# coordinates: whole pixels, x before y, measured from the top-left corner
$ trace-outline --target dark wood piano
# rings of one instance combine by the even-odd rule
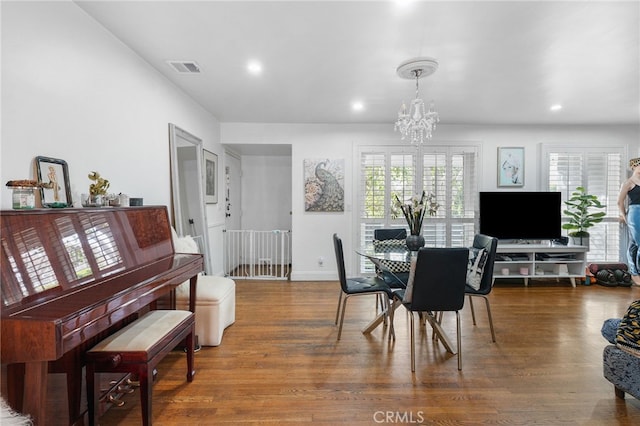
[[[191,289],[190,309],[194,311],[197,274],[203,270],[202,255],[174,253],[167,207],[146,206],[140,207],[65,209],[39,209],[28,211],[4,211],[0,212],[1,232],[1,363],[7,365],[7,399],[15,409],[31,415],[37,424],[58,423],[46,418],[48,372],[65,372],[67,377],[69,424],[82,424],[81,403],[83,356],[85,351],[132,320],[139,312],[150,309],[161,298],[165,299],[181,283],[190,279]]]

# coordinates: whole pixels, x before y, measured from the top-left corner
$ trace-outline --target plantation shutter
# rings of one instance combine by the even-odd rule
[[[617,209],[617,198],[624,175],[623,160],[625,156],[624,147],[569,147],[543,146],[543,158],[546,158],[548,166],[546,183],[548,191],[558,191],[562,193],[563,209],[565,200],[571,197],[572,192],[579,186],[585,187],[588,193],[595,195],[601,202],[607,206],[605,210],[607,214],[602,222],[589,229],[590,237],[590,249],[587,256],[588,261],[597,261],[618,262],[620,258],[621,237]],[[563,222],[566,220],[563,214]]]
[[[413,194],[415,186],[415,155],[407,152],[405,147],[376,147],[374,151],[361,153],[360,158],[361,176],[359,197],[360,213],[360,228],[359,245],[363,246],[370,243],[374,236],[374,230],[387,227],[407,227],[403,217],[395,218],[390,216],[390,206],[395,194],[402,199]],[[360,258],[361,272],[373,272],[374,268],[365,258]]]
[[[401,146],[377,146],[375,147],[363,147],[360,153],[360,190],[358,197],[360,215],[359,232],[359,245],[364,246],[371,243],[375,229],[389,227],[403,227],[408,229],[404,217],[391,217],[390,207],[396,195],[402,200],[406,200],[424,190],[436,194],[439,208],[435,216],[425,217],[422,234],[427,242],[427,246],[435,247],[456,246],[470,246],[473,240],[478,197],[477,188],[477,146],[454,147],[426,146],[420,148]],[[370,262],[363,258],[360,261],[360,272],[372,272],[373,268]]]

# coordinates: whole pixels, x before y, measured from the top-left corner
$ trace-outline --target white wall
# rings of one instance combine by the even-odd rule
[[[81,193],[88,192],[88,172],[95,170],[112,182],[110,191],[143,198],[146,205],[170,205],[170,189],[168,123],[172,122],[202,139],[205,148],[223,157],[219,139],[219,124],[216,118],[187,96],[71,2],[2,2],[2,114],[0,176],[3,183],[12,179],[34,178],[33,158],[40,155],[63,159],[68,163],[73,201],[79,202]],[[224,220],[223,203],[207,206],[210,229]],[[213,271],[222,271],[221,244],[213,244]],[[2,186],[0,204],[1,209],[11,208],[11,192]]]
[[[291,214],[292,196],[291,187],[292,183],[291,156],[265,156],[243,155],[241,159],[242,172],[241,207],[242,211],[241,222],[242,229],[263,231],[274,230],[291,230]]]
[[[40,154],[68,161],[74,201],[89,188],[88,172],[95,170],[111,181],[111,190],[145,198],[145,204],[170,205],[168,123],[172,122],[203,140],[205,148],[223,157],[221,142],[231,144],[292,144],[291,184],[293,280],[336,279],[335,264],[331,236],[335,231],[344,238],[348,271],[357,261],[353,245],[356,220],[353,210],[357,178],[353,176],[358,145],[377,143],[398,143],[398,135],[393,132],[392,120],[384,125],[220,124],[213,116],[184,94],[71,2],[2,2],[2,99],[2,120],[0,156],[0,180],[33,178],[33,158]],[[536,154],[540,143],[587,144],[623,144],[633,156],[637,155],[640,136],[637,126],[579,127],[527,126],[446,126],[446,117],[442,117],[444,123],[438,126],[433,143],[477,143],[482,145],[481,190],[490,190],[496,187],[497,146],[525,146],[525,190],[539,189],[537,170],[541,167]],[[305,158],[345,158],[345,186],[346,210],[342,213],[304,213],[302,165]],[[222,271],[222,230],[224,226],[224,202],[206,205],[214,274]],[[0,208],[11,208],[11,191],[1,187]],[[252,195],[243,191],[243,209],[251,209]],[[219,182],[223,181],[223,163],[219,168]],[[319,256],[325,259],[324,266],[317,265]]]
[[[335,232],[342,236],[345,247],[345,259],[348,273],[355,274],[358,257],[354,252],[358,217],[355,211],[357,183],[357,150],[360,145],[401,143],[392,125],[321,125],[221,123],[221,142],[225,144],[292,144],[292,208],[293,212],[292,231],[292,280],[333,280],[337,278],[331,235]],[[449,126],[442,124],[436,130],[432,144],[453,144],[468,143],[481,145],[480,191],[497,190],[497,149],[501,146],[525,146],[525,184],[523,190],[535,191],[542,188],[538,170],[547,166],[539,158],[540,144],[547,143],[580,146],[608,144],[626,147],[628,154],[634,156],[638,153],[640,132],[637,126]],[[305,158],[345,158],[345,213],[304,212],[303,163]],[[243,195],[243,210],[252,209],[251,195]],[[325,259],[324,266],[319,266],[318,260],[321,256]]]

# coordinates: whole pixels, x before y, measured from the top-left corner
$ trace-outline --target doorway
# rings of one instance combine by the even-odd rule
[[[208,229],[205,211],[203,180],[203,155],[202,140],[173,124],[169,124],[172,195],[172,206],[175,229],[179,236],[191,235],[198,244],[200,251],[204,256],[205,271],[208,275],[212,273],[211,262],[209,251]]]
[[[226,145],[225,149],[224,190],[226,216],[224,238],[225,274],[238,278],[287,279],[290,273],[291,256],[292,200],[292,180],[291,145]]]

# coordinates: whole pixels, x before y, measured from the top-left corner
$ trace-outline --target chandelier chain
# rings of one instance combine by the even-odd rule
[[[418,69],[413,71],[415,76],[416,85],[416,89],[415,98],[418,99],[419,97],[419,79],[422,73],[422,69]]]

